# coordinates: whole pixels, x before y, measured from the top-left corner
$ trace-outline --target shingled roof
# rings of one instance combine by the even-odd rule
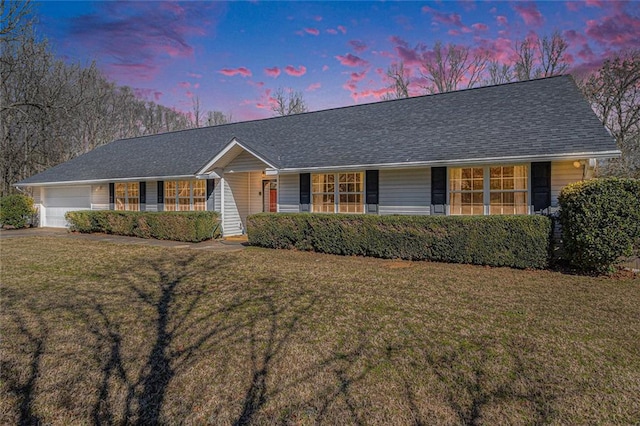
[[[282,171],[340,167],[454,163],[465,161],[486,161],[490,159],[559,158],[582,155],[586,157],[618,156],[616,143],[593,112],[570,76],[555,77],[333,109],[309,113],[188,130],[115,141],[20,182],[20,186],[45,183],[91,181],[112,179],[193,176],[232,141],[236,140]]]

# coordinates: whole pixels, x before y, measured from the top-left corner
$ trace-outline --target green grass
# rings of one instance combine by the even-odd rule
[[[242,252],[224,253],[92,242],[75,239],[34,237],[2,240],[0,375],[0,424],[85,424],[89,423],[286,424],[631,424],[640,422],[640,280],[629,275],[615,278],[574,276],[553,272],[332,256],[311,253],[250,248]]]

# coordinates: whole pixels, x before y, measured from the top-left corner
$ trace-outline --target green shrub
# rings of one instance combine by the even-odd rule
[[[26,227],[30,224],[33,217],[36,212],[32,198],[22,194],[14,194],[0,198],[0,225],[5,226],[10,226],[16,228],[22,228]]]
[[[584,181],[565,186],[559,197],[560,213],[559,219],[561,224],[564,253],[570,265],[584,271],[611,272],[621,257],[633,255],[634,249],[640,248],[640,180],[616,178],[607,178]]]
[[[70,230],[85,233],[93,233],[98,232],[111,234],[168,240],[191,242],[198,242],[217,237],[220,233],[219,216],[217,212],[200,211],[196,212],[141,212],[119,211],[96,211],[85,210],[66,213],[65,217],[70,224]]]
[[[542,268],[547,267],[551,226],[550,218],[540,216],[394,216],[262,213],[250,216],[247,220],[249,244],[271,248],[308,250],[339,255],[356,255],[414,260],[425,260],[523,268]]]

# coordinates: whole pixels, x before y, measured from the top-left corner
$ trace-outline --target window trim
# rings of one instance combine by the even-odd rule
[[[457,168],[483,168],[483,211],[482,215],[490,215],[490,194],[493,192],[500,192],[498,193],[510,192],[514,193],[518,192],[522,192],[526,193],[526,211],[525,215],[533,214],[532,199],[531,168],[531,163],[492,163],[487,164],[456,166],[447,167],[446,180],[446,215],[465,216],[470,216],[472,215],[456,214],[451,213],[451,191],[450,187],[451,177],[451,170]],[[526,167],[526,178],[527,186],[526,190],[497,190],[491,191],[490,186],[490,169],[493,167],[508,167],[510,166],[522,166]]]
[[[140,192],[140,182],[114,182],[114,202],[113,209],[116,211],[141,211]],[[134,198],[129,195],[129,185],[137,185],[137,194]],[[121,185],[124,187],[124,197],[118,197],[118,186]],[[130,209],[130,199],[136,199],[137,201],[136,206],[138,207],[135,209]],[[124,199],[124,208],[119,210],[118,206],[118,199]]]
[[[194,179],[188,180],[167,180],[163,181],[163,211],[207,211],[207,187],[206,180]],[[186,200],[186,196],[180,196],[180,184],[180,183],[189,182],[189,210],[180,210],[180,200]],[[194,190],[195,184],[200,184],[204,186],[204,195],[199,197],[194,196]],[[171,197],[167,197],[168,192],[167,187],[168,183],[175,185],[175,196]],[[202,199],[202,209],[197,209],[193,200],[197,198]],[[173,202],[167,202],[168,199],[173,200]],[[168,206],[172,206],[172,208],[168,208]]]
[[[310,180],[311,180],[310,191],[310,211],[314,213],[339,214],[366,214],[366,173],[363,171],[343,171],[341,172],[311,173]],[[361,191],[351,192],[340,192],[340,175],[347,175],[349,174],[358,174],[360,178]],[[340,212],[340,195],[360,195],[360,211],[356,212]],[[334,188],[333,192],[314,192],[313,177],[319,175],[333,175],[333,182]],[[333,212],[321,211],[315,211],[313,200],[315,195],[333,195]]]

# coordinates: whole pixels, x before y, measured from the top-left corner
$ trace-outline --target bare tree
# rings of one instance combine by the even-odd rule
[[[209,111],[207,114],[207,126],[213,126],[231,123],[232,121],[232,113],[226,114],[220,111]]]
[[[519,42],[516,40],[515,49],[517,57],[513,66],[516,79],[519,81],[524,81],[539,77],[539,71],[535,69],[536,46],[537,45],[526,39]]]
[[[435,45],[431,56],[427,56],[422,63],[422,76],[431,83],[425,88],[428,93],[442,93],[457,90],[464,87],[469,88],[473,87],[480,82],[483,73],[487,66],[488,60],[488,55],[484,53],[471,54],[469,47],[461,46],[450,44],[443,46],[441,42],[437,41]]]
[[[24,27],[23,22],[28,18],[32,11],[31,6],[31,0],[12,0],[8,1],[4,0],[0,0],[0,37],[4,40],[14,40],[18,38],[21,31]]]
[[[539,42],[540,68],[540,72],[543,77],[547,77],[561,74],[565,72],[569,65],[565,58],[565,54],[568,44],[557,30],[550,36],[552,37],[544,36]]]
[[[615,138],[622,153],[622,158],[611,162],[605,169],[606,174],[624,175],[640,178],[640,50],[634,49],[618,53],[604,62],[601,68],[582,82],[582,89],[597,115]]]
[[[290,89],[286,90],[279,88],[273,96],[274,103],[272,109],[276,116],[284,116],[303,113],[308,111],[305,101],[301,92],[294,91]]]
[[[3,31],[8,12],[16,19],[10,22],[11,36],[0,36],[0,193],[4,195],[13,191],[11,184],[116,139],[187,128],[191,126],[186,114],[136,98],[135,91],[127,87],[118,87],[104,77],[94,64],[84,68],[77,64],[68,64],[54,56],[46,42],[37,40],[33,32],[33,20],[30,13],[20,8],[21,4],[1,2]]]
[[[557,30],[550,37],[545,35],[536,42],[527,39],[520,41],[516,41],[515,47],[517,58],[514,67],[515,78],[520,81],[529,80],[535,78],[548,77],[564,73],[568,68],[569,64],[566,59],[565,53],[568,46],[567,42]]]
[[[512,81],[513,77],[512,69],[510,65],[501,63],[492,59],[487,67],[488,77],[485,81],[485,85],[495,85],[508,83]]]
[[[192,98],[192,119],[193,127],[197,128],[201,127],[202,112],[200,106],[200,101],[199,96],[196,96]]]
[[[409,93],[408,88],[410,84],[410,79],[404,68],[404,62],[400,61],[401,62],[392,64],[387,70],[386,75],[392,82],[389,88],[394,90],[383,98],[386,100],[392,99],[409,98]]]

